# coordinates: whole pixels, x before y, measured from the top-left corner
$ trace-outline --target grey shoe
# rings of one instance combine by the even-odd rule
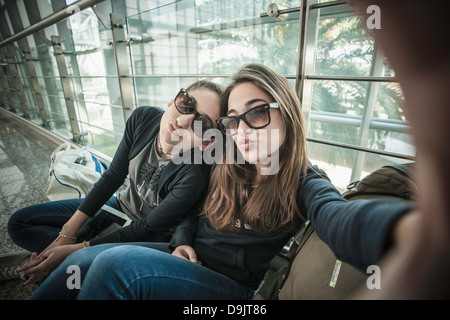
[[[19,279],[26,280],[26,275],[22,272],[17,272],[16,269],[21,266],[22,266],[24,262],[28,261],[30,259],[31,253],[26,251],[22,251],[24,252],[19,252],[0,255],[0,281],[3,281],[15,279]]]

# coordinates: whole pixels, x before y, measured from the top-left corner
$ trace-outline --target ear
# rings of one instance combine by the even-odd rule
[[[211,141],[203,141],[201,146],[199,146],[200,150],[203,152],[208,146],[212,146],[213,145],[215,141],[215,137],[213,137],[212,136]]]

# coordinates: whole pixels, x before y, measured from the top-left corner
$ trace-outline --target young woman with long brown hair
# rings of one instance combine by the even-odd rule
[[[94,259],[87,272],[80,290],[54,290],[58,283],[64,283],[67,267],[88,256],[90,248],[83,249],[70,256],[41,286],[34,296],[35,299],[58,297],[86,299],[242,299],[251,298],[262,279],[272,259],[305,221],[310,220],[319,236],[330,246],[338,258],[364,270],[371,264],[376,264],[390,241],[390,228],[401,215],[410,210],[408,205],[387,200],[347,202],[319,169],[311,165],[307,159],[305,129],[299,101],[293,88],[286,78],[261,65],[251,63],[238,71],[222,96],[222,103],[227,109],[227,116],[219,119],[217,123],[227,137],[226,150],[223,163],[215,165],[202,211],[196,216],[191,216],[180,224],[164,252],[137,246],[120,246],[105,250]]]

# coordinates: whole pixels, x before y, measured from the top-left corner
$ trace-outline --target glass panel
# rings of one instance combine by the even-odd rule
[[[20,80],[22,86],[23,92],[28,109],[28,115],[29,119],[38,124],[42,124],[42,120],[40,119],[40,115],[35,96],[33,85],[30,76],[29,78],[27,63],[24,59],[22,54],[17,53],[15,55],[15,60],[20,63],[16,64],[18,73]]]
[[[359,134],[358,136],[359,129],[357,123],[359,123],[358,119],[352,118],[347,118],[337,117],[319,114],[324,117],[319,118],[315,120],[310,121],[308,137],[337,142],[349,144],[354,145],[359,145]],[[355,120],[355,125],[348,125],[341,123],[348,120]],[[314,119],[313,115],[310,119]]]
[[[22,59],[20,54],[16,51],[10,58],[8,62],[8,66],[6,68],[9,74],[8,79],[8,83],[10,94],[10,103],[11,111],[19,115],[23,116],[23,109],[22,104],[20,100],[23,94],[19,89],[21,84],[18,84],[19,79],[15,77],[19,76],[17,67],[21,63]]]
[[[404,104],[404,97],[399,83],[394,82],[390,83],[379,83],[378,85],[375,106],[374,111],[374,118],[385,119],[400,120],[406,123],[406,120],[403,108]]]
[[[174,2],[178,0],[148,0],[144,1],[136,0],[110,0],[112,6],[115,10],[113,11],[115,12],[119,11],[117,9],[125,7],[126,12],[126,16],[132,16],[144,11],[169,4]],[[123,14],[122,12],[119,13]]]
[[[135,82],[138,106],[154,106],[166,110],[169,102],[174,99],[176,94],[179,92],[180,88],[185,88],[192,83],[199,79],[195,77],[167,77],[163,78],[159,77],[151,78],[136,78]],[[201,79],[212,81],[224,87],[229,82],[229,78],[225,77],[221,78],[215,77],[202,77]]]
[[[65,55],[66,63],[69,75],[76,76],[105,76],[108,74],[117,75],[116,66],[112,43],[112,35],[110,30],[105,30],[102,28],[93,28],[75,33],[70,37],[61,38],[62,45],[65,51],[76,53],[76,54]]]
[[[368,82],[342,81],[337,81],[322,80],[318,81],[313,81],[312,98],[312,102],[311,111],[320,111],[336,113],[352,116],[362,116],[366,102],[366,95]]]
[[[333,184],[341,193],[347,190],[347,187],[350,182],[361,179],[375,170],[385,165],[404,163],[409,163],[412,161],[398,158],[385,156],[328,145],[322,144],[320,143],[308,142],[308,151],[310,161],[321,169],[325,171]],[[352,179],[352,171],[358,157],[360,157],[364,160],[362,169],[359,175]]]
[[[369,143],[368,147],[372,149],[381,150],[396,153],[398,154],[414,156],[415,154],[415,148],[412,143],[411,138],[407,133],[403,132],[397,132],[389,130],[369,129]]]
[[[109,156],[113,156],[121,140],[123,134],[123,130],[120,132],[114,131],[114,114],[118,114],[122,115],[121,119],[123,120],[123,113],[121,108],[114,107],[107,105],[98,105],[90,102],[86,102],[86,107],[88,111],[89,122],[79,122],[81,131],[87,134],[85,141],[87,145]]]
[[[360,19],[353,14],[346,6],[339,6],[321,9],[318,30],[318,35],[315,59],[315,70],[314,74],[325,75],[364,76],[369,76],[370,74],[373,50],[373,40],[365,30],[361,23]]]
[[[3,108],[7,109],[7,106],[5,102],[6,98],[6,92],[5,92],[3,87],[0,82],[0,96],[1,98],[0,103],[0,107]]]
[[[9,92],[8,108],[6,109],[8,110],[15,113],[19,112],[21,110],[18,107],[17,101],[19,100],[18,97],[18,91],[15,87],[11,75],[6,77],[6,81],[7,89]],[[9,71],[8,69],[8,73],[9,75]]]
[[[67,28],[71,30],[73,35],[75,36],[87,30],[92,29],[96,29],[99,25],[98,19],[96,15],[91,8],[87,8],[81,11],[79,9],[76,3],[73,3],[77,0],[71,1],[65,0],[68,6],[73,4],[73,7],[69,8],[75,11],[75,13],[66,19],[64,21],[67,27]],[[85,40],[91,40],[86,37]],[[88,34],[84,33],[85,37]]]
[[[353,163],[355,159],[357,151],[316,143],[308,142],[308,149],[309,159],[312,164],[316,165],[321,169],[325,171],[333,184],[341,193],[345,191],[347,186],[351,181]]]
[[[40,119],[40,115],[39,110],[36,99],[35,92],[34,92],[32,87],[23,90],[26,97],[26,99],[28,103],[30,120],[34,121],[32,122],[37,122],[37,119]],[[39,122],[42,123],[42,121]]]
[[[298,32],[298,13],[291,13],[285,21],[268,18],[259,18],[260,13],[265,12],[269,3],[258,1],[244,3],[240,1],[184,1],[154,9],[128,18],[128,27],[130,34],[138,34],[142,39],[141,43],[133,42],[131,49],[133,73],[141,75],[160,74],[233,74],[242,64],[253,62],[263,63],[281,73],[295,75],[296,71]],[[298,6],[299,1],[285,1],[285,6],[290,7]]]
[[[64,56],[74,96],[76,109],[81,131],[88,134],[87,139],[88,145],[96,146],[99,150],[111,156],[111,148],[115,151],[119,141],[125,127],[125,123],[121,103],[120,92],[118,84],[116,64],[112,43],[112,36],[111,31],[97,25],[73,34],[72,37],[61,38],[64,51],[73,53]],[[105,133],[105,142],[99,137]]]
[[[313,82],[313,93],[309,131],[309,136],[322,139],[356,145],[360,145],[360,127],[367,108],[367,95],[368,87],[371,85],[372,94],[376,95],[373,118],[379,128],[385,128],[384,130],[400,131],[405,132],[407,128],[407,123],[403,111],[401,107],[404,103],[403,96],[398,83],[377,83],[346,81],[329,81],[322,80]],[[369,135],[369,143],[367,146],[382,150],[386,150],[385,139],[381,139],[382,135],[373,133]],[[406,133],[401,134],[402,141],[409,144]],[[370,114],[368,120],[372,118]],[[371,126],[376,125],[372,123]]]
[[[357,117],[344,117],[326,113],[315,113],[311,117],[309,137],[316,138],[324,140],[338,142],[358,146],[362,144],[359,132],[361,119]],[[404,123],[397,121],[375,121],[370,125],[377,128],[369,128],[367,145],[363,144],[362,146],[377,150],[381,150],[404,155],[414,156],[415,152],[414,146],[410,140],[410,136],[406,133],[407,127]]]
[[[229,81],[228,77],[244,64],[253,62],[262,63],[283,74],[296,75],[298,32],[298,13],[291,13],[285,21],[268,18],[260,18],[259,14],[266,11],[270,1],[256,1],[243,3],[242,1],[184,1],[158,7],[127,18],[128,31],[136,40],[131,43],[130,49],[133,74],[144,76],[156,75],[156,77],[136,77],[134,81],[137,105],[152,105],[165,109],[180,87],[184,87],[198,79],[193,77],[168,77],[165,75],[175,75],[204,74],[206,78],[225,86]],[[283,1],[283,7],[299,7],[299,1]]]
[[[19,102],[17,91],[13,90],[12,89],[11,94],[10,104],[11,110],[9,110],[17,114],[21,114],[20,100]]]
[[[53,126],[52,131],[58,133],[67,139],[71,139],[73,138],[70,125],[69,118],[66,106],[64,97],[60,97],[42,96],[47,104],[50,99],[54,102],[53,103],[57,104],[59,110],[52,111],[50,117],[53,122]]]
[[[58,69],[55,58],[53,54],[53,50],[45,44],[34,47],[31,50],[31,56],[35,59],[33,62],[38,78],[37,78],[41,91],[44,104],[48,114],[48,118],[52,125],[52,130],[63,135],[65,138],[71,138],[69,119],[66,106]]]

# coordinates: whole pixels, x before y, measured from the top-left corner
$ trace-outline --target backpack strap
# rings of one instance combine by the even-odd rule
[[[309,237],[314,231],[309,221],[306,221],[291,239],[286,244],[278,254],[271,260],[270,265],[258,289],[255,291],[254,300],[272,300],[277,299],[278,294],[287,278],[291,267],[291,262]]]

